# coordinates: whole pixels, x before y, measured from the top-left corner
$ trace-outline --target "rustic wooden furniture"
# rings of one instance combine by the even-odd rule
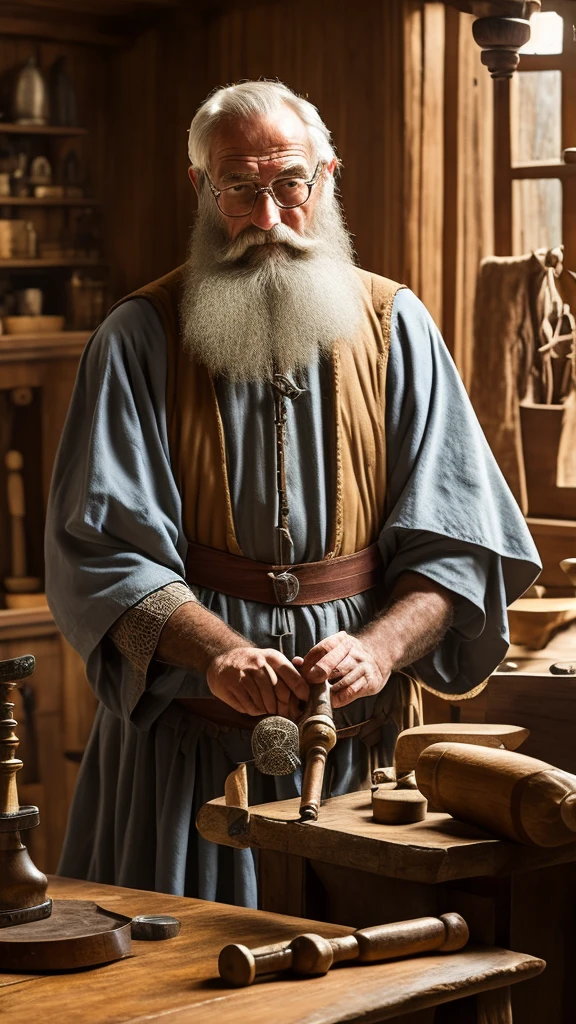
[[[298,799],[251,807],[244,835],[231,837],[228,833],[224,800],[211,801],[201,809],[197,824],[204,837],[236,848],[252,846],[258,849],[262,908],[287,913],[300,913],[361,927],[408,917],[454,911],[462,913],[469,926],[472,939],[526,949],[548,961],[546,974],[513,996],[517,1024],[540,1019],[550,1024],[562,1024],[576,1015],[576,998],[571,985],[571,974],[563,968],[573,955],[576,930],[576,843],[553,849],[535,849],[495,838],[475,827],[456,821],[446,814],[430,813],[424,821],[407,825],[381,825],[372,820],[370,792],[363,791],[327,800],[316,823],[298,824]]]
[[[157,1020],[174,1024],[212,1024],[216,1018],[224,1024],[302,1024],[306,1021],[324,1024],[401,1020],[407,1024],[431,1024],[435,1007],[457,1001],[453,1008],[460,1023],[507,1024],[511,1022],[508,986],[537,975],[544,968],[542,961],[526,955],[477,945],[451,955],[431,954],[425,961],[414,959],[355,967],[354,984],[347,967],[339,967],[320,979],[263,980],[248,988],[235,991],[218,980],[218,954],[225,938],[252,946],[288,940],[311,927],[327,938],[349,934],[352,929],[207,902],[78,881],[53,878],[48,889],[56,902],[59,898],[93,899],[110,911],[130,917],[145,912],[174,914],[183,923],[178,937],[162,943],[132,941],[133,956],[90,972],[49,975],[0,974],[0,1013],[13,1020],[41,1020],[46,1024],[61,1024],[62,1020],[81,1019],[84,1024],[122,1024]]]

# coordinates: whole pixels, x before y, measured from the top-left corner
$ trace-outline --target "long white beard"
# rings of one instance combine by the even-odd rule
[[[188,353],[206,365],[210,372],[236,381],[270,379],[274,372],[287,372],[304,367],[331,350],[337,340],[352,342],[364,311],[363,287],[354,268],[352,244],[332,188],[328,183],[320,197],[309,232],[303,237],[282,224],[266,232],[249,227],[230,243],[211,195],[203,190],[190,247],[181,312],[182,338]]]

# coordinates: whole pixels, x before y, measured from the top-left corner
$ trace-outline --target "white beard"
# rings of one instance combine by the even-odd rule
[[[192,235],[181,307],[182,342],[190,355],[206,365],[211,374],[224,376],[232,380],[270,380],[274,372],[288,372],[310,365],[319,355],[329,353],[337,340],[352,343],[364,311],[363,287],[354,267],[352,245],[331,183],[325,183],[308,233],[300,236],[282,223],[267,232],[254,228],[247,228],[231,243],[209,190],[201,190],[199,209]]]

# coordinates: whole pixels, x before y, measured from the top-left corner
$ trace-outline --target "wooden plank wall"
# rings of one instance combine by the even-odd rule
[[[442,327],[443,231],[444,207],[444,74],[445,52],[445,9],[443,4],[409,0],[404,6],[404,156],[406,191],[403,204],[403,214],[406,236],[403,278],[423,301],[438,324]]]
[[[331,130],[344,165],[341,182],[342,196],[349,226],[354,235],[361,265],[396,279],[403,277],[404,243],[402,215],[403,178],[403,58],[401,46],[403,9],[400,2],[357,4],[352,17],[348,0],[322,0],[314,5],[298,0],[287,9],[283,2],[238,9],[220,16],[211,26],[210,77],[213,83],[235,81],[244,78],[277,77],[314,101]]]
[[[473,292],[478,259],[490,251],[491,210],[489,188],[491,82],[471,36],[471,18],[437,3],[420,0],[367,0],[356,7],[352,18],[347,0],[320,0],[314,5],[297,0],[288,8],[281,0],[243,1],[203,20],[192,16],[166,23],[142,35],[130,49],[118,51],[113,57],[108,174],[108,201],[114,292],[117,297],[172,268],[184,259],[194,210],[194,196],[187,179],[186,131],[195,108],[213,87],[247,78],[278,78],[314,101],[331,130],[343,163],[340,192],[362,266],[409,284],[423,300],[441,328],[465,378],[470,364]]]
[[[193,192],[187,180],[186,131],[196,107],[214,86],[248,78],[278,78],[311,98],[330,127],[343,162],[342,193],[349,225],[355,235],[361,264],[392,277],[402,278],[404,265],[403,202],[403,56],[398,43],[402,36],[402,2],[367,3],[357,7],[351,32],[349,5],[343,0],[322,0],[314,6],[298,0],[288,8],[284,3],[251,4],[219,14],[206,23],[198,21],[166,26],[144,34],[130,51],[120,51],[114,58],[110,191],[115,223],[122,227],[113,240],[117,295],[172,267],[184,257],[193,207]]]
[[[446,18],[444,136],[444,198],[443,333],[466,385],[470,385],[473,344],[473,305],[478,267],[482,258],[494,253],[493,141],[493,82],[480,60],[480,51],[471,37],[473,17],[447,7]]]

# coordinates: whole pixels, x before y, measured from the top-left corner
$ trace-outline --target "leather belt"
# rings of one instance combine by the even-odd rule
[[[195,716],[218,726],[241,729],[252,731],[256,725],[266,715],[254,716],[238,712],[233,708],[217,698],[175,698],[176,703],[184,707],[186,711]]]
[[[278,606],[319,604],[355,596],[383,582],[383,563],[376,543],[354,554],[294,565],[284,566],[260,562],[195,543],[189,543],[186,564],[186,580],[189,585],[208,588],[232,597]]]
[[[253,716],[238,712],[224,702],[217,698],[175,698],[175,702],[180,705],[189,713],[196,717],[221,727],[233,728],[254,731],[255,725],[268,715]],[[381,724],[379,719],[372,718],[353,725],[337,728],[338,739],[352,738],[364,734],[366,726],[375,726]]]

